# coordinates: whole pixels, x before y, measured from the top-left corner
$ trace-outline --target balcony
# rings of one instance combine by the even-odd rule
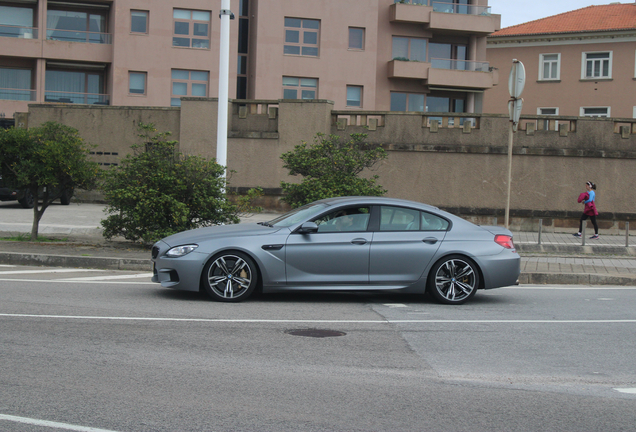
[[[28,39],[38,39],[38,29],[34,27],[17,26],[7,25],[0,24],[0,37],[6,37]]]
[[[100,44],[112,44],[112,35],[108,33],[104,33],[84,31],[53,29],[47,29],[47,34],[46,39],[51,40],[71,42],[89,43]]]
[[[36,101],[36,90],[25,89],[5,88],[0,88],[0,100],[25,101]]]
[[[458,88],[477,89],[486,89],[498,84],[496,75],[490,71],[488,62],[481,62],[462,60],[433,58],[429,62],[405,61],[394,59],[388,63],[388,78],[413,79],[425,80],[428,86],[438,86]]]
[[[109,94],[83,93],[46,90],[45,93],[45,102],[60,103],[88,104],[99,105],[109,105]]]
[[[402,0],[390,6],[390,21],[394,22],[415,23],[425,24],[427,29],[439,32],[454,32],[474,34],[486,36],[500,29],[500,15],[492,15],[489,7],[443,2],[437,2],[433,0]]]
[[[432,63],[426,62],[397,60],[395,59],[388,63],[388,78],[422,79],[424,80],[428,79],[428,73]]]

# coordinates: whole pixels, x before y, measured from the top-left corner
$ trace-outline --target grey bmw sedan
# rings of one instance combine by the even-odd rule
[[[511,231],[497,226],[479,226],[432,206],[411,201],[378,197],[340,197],[317,201],[295,209],[271,221],[207,227],[182,232],[160,240],[152,247],[153,281],[167,288],[191,291],[204,291],[215,300],[233,302],[245,300],[256,290],[264,292],[299,290],[363,291],[374,290],[391,290],[407,293],[428,293],[443,304],[462,304],[474,296],[478,289],[489,289],[517,284],[520,271],[520,256],[516,253]]]

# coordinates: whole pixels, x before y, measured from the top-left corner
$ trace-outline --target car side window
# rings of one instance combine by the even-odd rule
[[[366,231],[368,226],[370,215],[370,207],[353,207],[355,208],[340,209],[322,216],[313,221],[318,225],[318,232],[347,232]]]
[[[420,212],[416,210],[406,208],[389,206],[381,206],[380,231],[415,231],[420,230]]]
[[[449,223],[448,221],[440,217],[426,212],[421,213],[422,218],[421,221],[421,229],[424,231],[444,231],[448,229]]]

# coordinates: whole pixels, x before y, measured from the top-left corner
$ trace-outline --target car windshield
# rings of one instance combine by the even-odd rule
[[[299,207],[268,222],[267,225],[277,227],[288,227],[308,219],[324,210],[329,205],[322,203],[317,204],[309,204]]]

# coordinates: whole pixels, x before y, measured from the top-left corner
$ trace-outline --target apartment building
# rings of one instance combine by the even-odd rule
[[[526,72],[526,84],[522,95],[524,99],[522,114],[534,115],[589,116],[601,117],[636,118],[636,7],[636,3],[615,4],[591,6],[499,30],[488,38],[487,49],[487,58],[491,66],[498,68],[500,77],[507,77],[514,59],[518,59],[524,64]],[[508,86],[501,85],[485,94],[484,113],[508,113]]]
[[[231,8],[229,96],[238,99],[324,99],[334,101],[334,109],[356,109],[386,111],[481,112],[484,93],[497,84],[497,76],[486,60],[486,37],[500,28],[500,16],[491,14],[486,0],[231,0]],[[0,117],[12,118],[15,112],[27,112],[29,103],[60,103],[123,106],[179,107],[181,97],[217,97],[218,91],[221,0],[0,0]]]

